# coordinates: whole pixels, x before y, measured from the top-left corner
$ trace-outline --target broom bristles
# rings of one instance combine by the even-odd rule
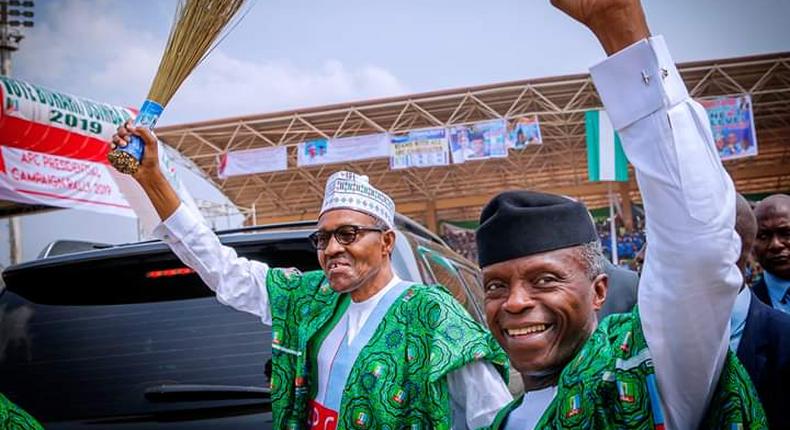
[[[156,74],[153,81],[147,98],[158,103],[162,106],[166,106],[182,83],[200,62],[204,59],[227,24],[231,21],[246,0],[182,0],[178,5],[174,22]]]

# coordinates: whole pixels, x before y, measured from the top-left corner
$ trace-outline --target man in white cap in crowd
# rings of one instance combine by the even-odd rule
[[[507,358],[487,330],[477,323],[445,289],[403,282],[393,271],[391,258],[396,238],[393,228],[395,206],[391,198],[368,183],[368,178],[349,172],[337,172],[329,177],[316,232],[311,235],[322,271],[302,273],[294,269],[270,268],[267,264],[238,257],[234,250],[221,244],[215,234],[183,205],[159,169],[156,140],[148,130],[126,123],[113,138],[113,145],[125,145],[131,134],[139,134],[145,142],[145,156],[135,176],[163,221],[154,231],[215,292],[220,302],[260,317],[264,324],[272,325],[273,347],[271,390],[274,428],[358,429],[405,428],[478,428],[491,423],[497,411],[512,399],[503,380]]]

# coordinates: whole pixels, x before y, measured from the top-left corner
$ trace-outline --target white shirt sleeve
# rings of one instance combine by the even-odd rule
[[[501,409],[512,401],[512,397],[505,383],[492,363],[485,361],[476,361],[447,374],[447,379],[453,414],[453,429],[476,429],[489,426]]]
[[[153,232],[154,236],[164,241],[183,263],[195,271],[210,289],[216,292],[217,298],[220,302],[236,309],[259,316],[264,324],[271,325],[271,314],[269,309],[266,285],[266,278],[269,267],[263,263],[239,257],[233,248],[221,244],[218,238],[209,227],[198,220],[186,205],[182,204],[173,214],[155,228]]]
[[[661,36],[635,43],[591,69],[593,80],[615,128],[619,131],[626,155],[634,166],[646,213],[647,253],[638,292],[638,302],[643,328],[656,371],[661,401],[668,429],[689,429],[698,427],[718,381],[728,347],[730,313],[741,283],[741,275],[735,264],[739,255],[740,242],[734,230],[735,210],[735,193],[732,181],[723,167],[716,150],[705,110],[691,99]]]

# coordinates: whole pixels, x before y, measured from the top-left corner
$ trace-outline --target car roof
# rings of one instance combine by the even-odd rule
[[[43,267],[52,268],[61,265],[119,258],[143,256],[161,253],[169,253],[170,249],[164,242],[156,239],[139,242],[114,245],[89,242],[76,243],[68,240],[68,246],[58,247],[57,242],[50,244],[43,250],[38,259],[8,267],[5,272],[25,271]],[[316,229],[317,219],[301,221],[254,226],[215,231],[221,242],[229,246],[262,245],[284,241],[305,240]],[[395,221],[397,230],[409,232],[423,239],[444,247],[448,246],[440,237],[414,221],[400,214],[396,214]]]

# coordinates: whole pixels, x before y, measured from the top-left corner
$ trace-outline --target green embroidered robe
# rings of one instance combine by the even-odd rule
[[[664,428],[664,418],[661,408],[654,369],[636,306],[631,313],[612,315],[604,319],[576,356],[561,373],[555,397],[539,421],[537,429],[653,429],[660,430]],[[729,352],[710,406],[701,425],[702,429],[766,429],[767,425],[763,410],[749,376],[734,354]],[[508,415],[522,403],[519,397],[499,413],[490,428],[495,429],[503,428]]]
[[[5,430],[43,430],[43,427],[32,417],[24,411],[14,404],[1,394],[0,395],[0,429]]]
[[[408,288],[391,306],[368,343],[361,351],[346,382],[339,412],[337,429],[450,429],[452,418],[446,374],[476,360],[487,360],[495,364],[506,379],[507,358],[495,340],[446,290],[439,286],[414,285]],[[307,420],[307,402],[315,396],[317,380],[317,356],[321,343],[344,313],[350,300],[349,294],[338,294],[326,283],[322,272],[301,273],[295,270],[270,269],[266,282],[272,315],[273,349],[271,385],[274,429],[305,429]]]

